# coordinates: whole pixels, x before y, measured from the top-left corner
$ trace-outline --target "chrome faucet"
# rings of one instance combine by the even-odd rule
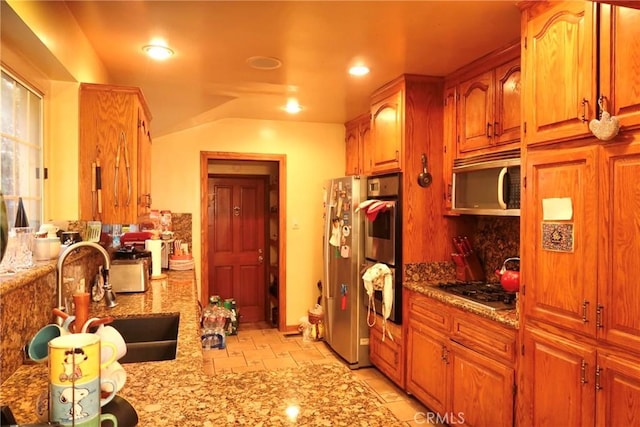
[[[103,287],[105,295],[105,302],[107,307],[110,308],[115,307],[117,304],[115,300],[115,294],[112,290],[112,288],[108,281],[108,274],[110,266],[110,257],[107,251],[102,246],[97,243],[88,241],[81,241],[70,245],[61,253],[58,259],[57,266],[57,307],[61,310],[65,310],[63,303],[63,267],[65,260],[70,253],[81,247],[91,247],[96,249],[104,256],[104,263],[103,274],[104,282]]]

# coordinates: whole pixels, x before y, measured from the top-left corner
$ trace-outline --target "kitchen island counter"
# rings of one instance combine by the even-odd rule
[[[204,373],[198,326],[199,310],[194,271],[176,272],[170,271],[167,279],[151,281],[149,288],[145,293],[117,294],[117,306],[108,310],[103,303],[92,303],[90,317],[99,317],[107,315],[117,317],[133,317],[142,315],[180,313],[177,353],[175,360],[123,364],[127,375],[125,386],[118,394],[132,404],[138,414],[141,426],[182,425],[202,425],[212,407],[217,403],[214,398],[217,394],[207,392],[207,384],[212,379]],[[3,383],[0,392],[0,402],[10,407],[19,423],[36,423],[37,419],[34,411],[36,399],[41,392],[47,390],[47,364],[28,364],[22,366]]]

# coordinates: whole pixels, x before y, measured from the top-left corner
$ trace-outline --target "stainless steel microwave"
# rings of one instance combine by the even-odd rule
[[[453,168],[452,205],[452,211],[462,214],[512,216],[520,216],[520,198],[521,190],[520,159],[514,159],[491,161],[456,167]]]

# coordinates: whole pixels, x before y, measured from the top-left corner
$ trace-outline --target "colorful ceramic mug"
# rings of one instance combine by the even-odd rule
[[[45,362],[48,358],[49,352],[48,344],[52,339],[69,334],[69,325],[75,320],[75,316],[69,316],[64,321],[62,325],[54,324],[48,324],[41,328],[32,338],[28,345],[27,353],[30,359],[39,363]]]
[[[60,336],[49,341],[49,420],[64,425],[77,426],[100,427],[102,420],[111,420],[115,427],[118,421],[110,414],[101,414],[101,407],[111,401],[116,394],[117,384],[111,379],[101,379],[100,374],[101,370],[115,361],[116,348],[112,343],[101,343],[100,337],[89,333],[79,333]],[[101,349],[102,345],[112,347],[113,357],[101,364]],[[101,386],[105,383],[110,384],[112,392],[106,397],[101,399]]]

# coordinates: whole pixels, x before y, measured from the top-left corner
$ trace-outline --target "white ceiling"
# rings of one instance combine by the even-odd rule
[[[113,83],[141,87],[153,114],[152,133],[157,136],[221,118],[235,117],[341,123],[368,110],[370,95],[375,89],[403,73],[446,75],[475,59],[518,38],[520,29],[520,15],[515,1],[319,1],[68,1],[67,5],[108,70]],[[146,58],[140,48],[155,36],[163,37],[175,52],[174,57],[164,62],[156,62]],[[257,55],[276,57],[284,63],[280,69],[268,71],[251,69],[246,62],[247,58]],[[364,60],[372,70],[368,76],[357,80],[347,74],[348,67],[357,60]],[[290,95],[297,97],[304,109],[298,116],[290,117],[280,109]]]

